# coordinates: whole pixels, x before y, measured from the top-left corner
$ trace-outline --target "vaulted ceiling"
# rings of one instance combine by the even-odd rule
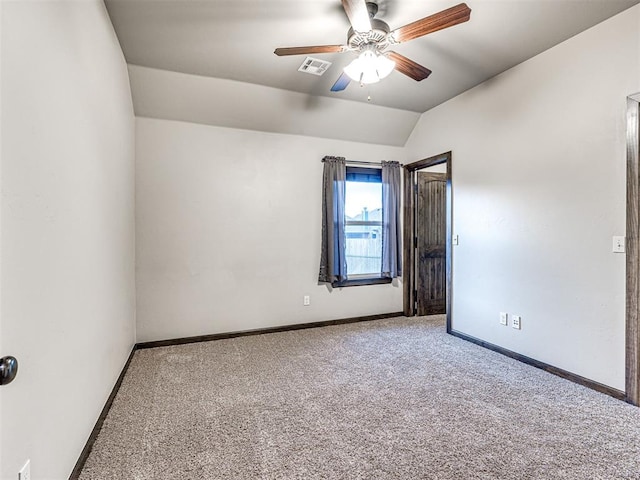
[[[415,112],[423,112],[500,73],[639,2],[640,0],[466,0],[472,12],[470,21],[396,46],[394,50],[431,69],[433,75],[419,83],[395,71],[377,84],[361,87],[354,81],[344,92],[333,93],[329,90],[343,69],[354,57],[353,53],[334,53],[315,56],[333,63],[322,77],[297,71],[306,56],[277,57],[273,52],[276,47],[335,44],[345,44],[349,22],[338,0],[105,0],[128,64],[266,86],[310,95],[351,100]],[[385,20],[393,29],[455,5],[460,0],[378,0],[379,12],[376,17]]]

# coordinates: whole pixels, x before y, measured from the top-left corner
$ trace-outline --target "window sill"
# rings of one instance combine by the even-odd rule
[[[332,285],[334,287],[342,287],[361,286],[370,285],[387,284],[392,282],[392,279],[389,277],[372,277],[368,278],[361,278],[346,280],[338,282],[333,282]]]

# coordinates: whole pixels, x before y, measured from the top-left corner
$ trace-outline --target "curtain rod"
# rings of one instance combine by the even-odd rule
[[[346,163],[354,164],[371,165],[381,166],[381,162],[362,161],[352,160],[345,160]],[[400,166],[404,166],[401,162],[400,165]]]
[[[381,166],[381,162],[363,161],[345,159],[345,163],[356,164],[368,165],[372,165]],[[320,161],[324,162],[326,158],[336,158],[338,157],[325,157]],[[402,163],[398,162],[401,167],[405,165]]]

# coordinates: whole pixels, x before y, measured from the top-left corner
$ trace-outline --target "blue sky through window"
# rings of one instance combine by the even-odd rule
[[[381,183],[373,182],[346,181],[346,188],[345,213],[347,218],[353,218],[359,215],[363,212],[365,206],[369,212],[382,208],[382,187]]]

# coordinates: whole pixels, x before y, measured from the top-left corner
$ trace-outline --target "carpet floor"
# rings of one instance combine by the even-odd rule
[[[443,317],[400,318],[271,334],[137,351],[82,473],[80,479],[172,480],[177,479],[514,479],[640,479],[640,409],[444,333]]]

